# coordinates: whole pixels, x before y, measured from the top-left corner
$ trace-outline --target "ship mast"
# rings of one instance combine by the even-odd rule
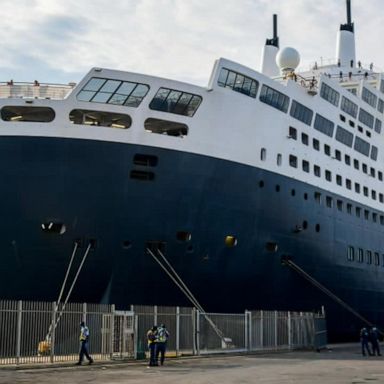
[[[354,24],[351,17],[351,0],[346,0],[347,20],[347,24],[340,24],[340,29],[337,36],[336,55],[337,61],[339,66],[343,67],[354,68],[356,65],[355,42],[354,29]]]
[[[276,56],[279,50],[279,39],[277,33],[277,16],[275,13],[273,16],[273,39],[267,39],[264,47],[263,48],[262,56],[261,65],[260,71],[267,76],[272,77],[279,76],[280,72],[277,66],[276,61]]]

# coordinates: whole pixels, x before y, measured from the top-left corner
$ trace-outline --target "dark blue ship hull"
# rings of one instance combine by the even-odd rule
[[[304,270],[371,321],[380,325],[384,306],[383,267],[347,260],[347,249],[350,245],[374,251],[384,249],[383,225],[348,214],[345,208],[348,200],[293,179],[252,167],[210,157],[144,146],[62,138],[2,137],[0,141],[1,214],[0,235],[1,252],[0,295],[1,299],[52,300],[57,299],[75,241],[80,243],[70,280],[74,275],[90,240],[93,245],[70,299],[70,301],[115,303],[118,308],[126,308],[131,304],[190,305],[185,297],[146,251],[149,242],[159,242],[168,259],[207,311],[235,312],[250,309],[319,310],[323,304],[327,312],[330,335],[356,334],[361,322],[345,311],[294,271],[282,264],[281,257],[288,256]],[[65,224],[66,230],[63,235],[43,231],[41,225],[49,222]],[[224,239],[228,234],[237,237],[237,246],[227,248]],[[136,154],[152,156],[147,163],[134,161]],[[325,196],[333,197],[333,207],[326,207]],[[337,199],[342,200],[344,209],[340,211],[335,204]],[[323,194],[321,205],[314,197],[316,192]],[[181,238],[180,232],[190,233],[191,239]]]

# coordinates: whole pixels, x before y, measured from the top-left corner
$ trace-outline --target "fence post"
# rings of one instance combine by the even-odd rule
[[[134,359],[137,360],[138,358],[138,315],[134,315],[133,329],[134,335]]]
[[[115,312],[115,306],[113,303],[111,306],[110,326],[110,349],[110,357],[111,361],[113,359],[114,345],[114,330]]]
[[[154,305],[154,320],[153,324],[156,325],[158,324],[158,309],[157,305]]]
[[[264,345],[263,334],[264,332],[263,327],[264,323],[263,314],[263,310],[261,310],[260,313],[260,339],[261,349],[264,349]]]
[[[57,310],[56,302],[52,302],[52,316],[51,329],[52,329],[51,333],[50,348],[50,362],[52,363],[54,362],[55,348],[55,342],[56,322],[56,313],[58,309]]]
[[[248,311],[248,350],[251,351],[253,347],[253,331],[252,316],[252,312],[250,311]]]
[[[275,349],[277,349],[278,345],[278,325],[277,327],[278,319],[278,313],[277,311],[273,311],[275,312],[274,315],[275,313],[274,326],[275,342]]]
[[[200,311],[198,310],[196,310],[196,346],[197,354],[199,357],[200,353]]]
[[[86,322],[84,323],[87,324],[87,304],[85,303],[83,303],[83,310],[82,310],[83,312],[82,317],[83,315],[82,321]]]
[[[193,306],[191,313],[192,327],[192,340],[193,346],[192,344],[193,351],[193,353],[194,357],[197,353],[196,342],[196,333],[197,335],[196,328],[196,310]]]
[[[17,310],[17,326],[16,345],[16,364],[18,365],[20,361],[21,353],[21,339],[22,319],[22,301],[20,300],[18,301]]]
[[[179,355],[180,345],[180,309],[177,305],[176,310],[176,357],[180,356]]]
[[[288,338],[288,349],[291,350],[292,348],[292,340],[291,331],[292,333],[291,326],[291,314],[289,310],[288,312],[287,324]]]

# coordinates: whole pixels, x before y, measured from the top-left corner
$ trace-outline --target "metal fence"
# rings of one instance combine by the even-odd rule
[[[149,306],[131,306],[130,311],[116,311],[114,305],[81,304],[69,303],[65,306],[54,303],[15,301],[0,301],[0,365],[66,362],[73,362],[78,359],[80,322],[84,320],[91,331],[90,342],[90,353],[95,360],[127,359],[141,359],[147,356],[146,332],[155,324],[165,324],[170,334],[167,349],[167,357],[177,357],[183,355],[199,355],[204,354],[285,350],[301,348],[311,348],[318,349],[326,344],[325,316],[321,314],[271,311],[247,311],[241,314],[202,313],[194,308]]]

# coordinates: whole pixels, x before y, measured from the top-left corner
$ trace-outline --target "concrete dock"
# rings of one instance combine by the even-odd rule
[[[338,384],[384,383],[384,357],[362,357],[360,351],[360,345],[356,344],[332,345],[327,349],[320,352],[308,351],[232,356],[196,357],[190,358],[168,359],[163,367],[154,367],[148,368],[145,362],[115,363],[104,364],[96,362],[93,366],[48,366],[36,368],[0,368],[0,383],[15,384],[37,383],[42,384],[80,384],[84,383],[103,384],[117,384],[128,383],[146,384],[150,383],[163,384],[249,384],[259,383],[278,384],[285,383]]]

